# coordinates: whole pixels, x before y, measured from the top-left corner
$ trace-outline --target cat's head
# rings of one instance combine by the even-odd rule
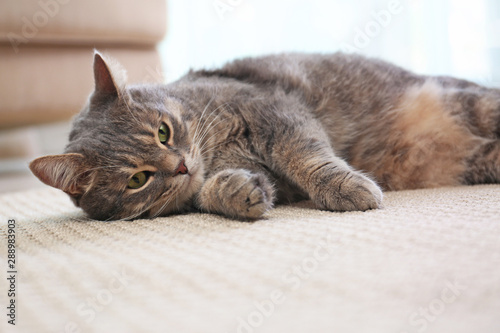
[[[166,95],[161,85],[147,85],[125,86],[125,73],[118,64],[96,52],[94,58],[94,68],[95,90],[90,97],[88,103],[74,120],[65,154],[40,157],[30,163],[30,169],[44,183],[62,190],[70,196],[75,204],[80,207],[92,218],[102,220],[128,219],[164,215],[181,210],[199,189],[203,181],[203,167],[198,148],[193,143],[192,124],[183,117],[183,105],[175,99]]]

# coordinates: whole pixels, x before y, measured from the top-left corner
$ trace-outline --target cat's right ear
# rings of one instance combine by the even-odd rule
[[[59,189],[74,197],[77,197],[83,194],[88,185],[88,173],[89,167],[84,156],[76,153],[69,153],[67,154],[43,156],[32,161],[29,166],[34,175],[44,183],[48,185]]]
[[[115,98],[119,98],[126,83],[126,73],[119,63],[112,59],[101,54],[97,51],[94,52],[94,63],[93,67],[95,86],[94,97]]]

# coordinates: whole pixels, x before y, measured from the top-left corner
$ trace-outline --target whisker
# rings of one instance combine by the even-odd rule
[[[158,201],[158,197],[155,201],[154,199],[151,204],[147,205],[146,206],[146,207],[142,209],[138,212],[134,214],[132,214],[124,218],[120,219],[121,220],[132,220],[138,217],[150,209],[156,202],[157,199]],[[160,196],[161,198],[161,195]]]
[[[177,188],[172,191],[173,192],[170,197],[160,208],[152,217],[152,218],[156,218],[161,214],[163,210],[173,199],[177,199],[177,192],[176,194],[177,189],[181,188],[181,186],[178,186]],[[176,206],[177,208],[177,205]]]
[[[123,102],[124,102],[126,108],[130,114],[135,120],[138,123],[142,123],[134,114],[130,108],[130,107],[127,102],[127,101],[124,100]]]
[[[196,143],[196,145],[198,145],[205,140],[206,137],[213,128],[225,120],[223,119],[219,120],[218,122],[214,124],[214,123],[221,114],[222,116],[222,113],[219,113],[204,129],[202,134],[199,139]],[[214,112],[224,105],[222,105],[220,106],[211,113],[213,113]]]
[[[206,110],[204,110],[204,111],[200,117],[200,121],[199,123],[201,127],[199,128],[204,130],[203,128],[206,124],[207,122],[214,113],[222,107],[223,107],[229,104],[229,102],[227,102],[220,105],[211,111],[210,110],[210,114],[206,115],[205,114]],[[202,134],[200,133],[202,132],[198,132],[198,135]]]
[[[216,93],[214,93],[209,101],[205,107],[201,115],[200,116],[200,120],[197,124],[195,132],[193,136],[193,140],[194,142],[198,134],[198,130],[200,129],[201,124],[201,120],[203,120],[203,117],[208,108],[215,99],[216,95]],[[205,121],[203,124],[204,127],[205,123]]]
[[[199,118],[194,135],[193,136],[193,141],[196,141],[198,136],[200,135],[200,132],[206,123],[207,119],[211,116],[213,112],[211,112],[205,119],[205,114],[207,111],[212,102],[215,100],[216,95],[215,92],[212,96],[212,97],[206,105]]]
[[[85,219],[77,218],[71,218],[70,216],[69,220],[79,222],[101,222],[103,221],[93,219],[89,217],[85,217]]]
[[[204,157],[210,152],[214,150],[220,146],[224,144],[225,144],[225,142],[221,142],[223,143],[220,143],[212,147],[208,147],[211,148],[203,152],[201,152],[203,153],[199,156]]]
[[[211,134],[211,135],[200,148],[200,151],[202,155],[203,153],[205,148],[210,148],[210,144],[214,144],[210,142],[210,139],[214,137],[221,132],[225,130],[226,129],[221,129],[216,132]],[[223,144],[225,142],[223,142],[219,144]]]
[[[152,219],[157,218],[162,212],[165,207],[168,206],[173,199],[173,197],[170,197],[159,209],[155,214],[151,216]]]
[[[213,118],[211,122],[203,129],[203,133],[201,134],[200,139],[203,140],[203,139],[206,135],[206,134],[209,130],[215,126],[213,123],[223,114],[221,113],[218,114]],[[220,106],[212,112],[212,114],[216,111],[221,107],[224,105],[222,105]],[[220,124],[220,119],[219,122]],[[218,124],[217,122],[216,124]],[[222,120],[223,122],[223,119]]]

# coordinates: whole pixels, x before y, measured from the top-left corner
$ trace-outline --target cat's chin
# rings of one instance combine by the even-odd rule
[[[185,180],[180,191],[179,192],[178,196],[180,200],[185,199],[183,200],[188,200],[199,191],[203,183],[203,177],[201,172],[196,169],[192,169],[186,176],[188,179]]]

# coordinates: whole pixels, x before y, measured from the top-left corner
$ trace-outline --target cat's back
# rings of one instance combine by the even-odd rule
[[[334,80],[344,84],[362,83],[366,84],[383,81],[387,82],[414,80],[418,79],[418,76],[397,66],[384,61],[355,54],[348,54],[340,52],[332,54],[285,53],[258,57],[245,58],[233,61],[216,70],[200,71],[201,75],[228,77],[257,84],[274,84],[278,83],[292,87],[308,83],[330,83]]]
[[[332,54],[286,53],[259,57],[245,58],[233,61],[216,70],[204,70],[193,73],[198,77],[214,77],[232,79],[239,82],[243,82],[268,89],[283,89],[287,92],[295,91],[303,95],[306,101],[315,105],[324,104],[326,100],[334,98],[338,101],[348,100],[350,108],[354,106],[359,107],[366,101],[370,101],[375,96],[382,101],[401,93],[409,86],[423,82],[425,78],[379,59],[369,58],[355,54],[347,54],[340,52]]]

